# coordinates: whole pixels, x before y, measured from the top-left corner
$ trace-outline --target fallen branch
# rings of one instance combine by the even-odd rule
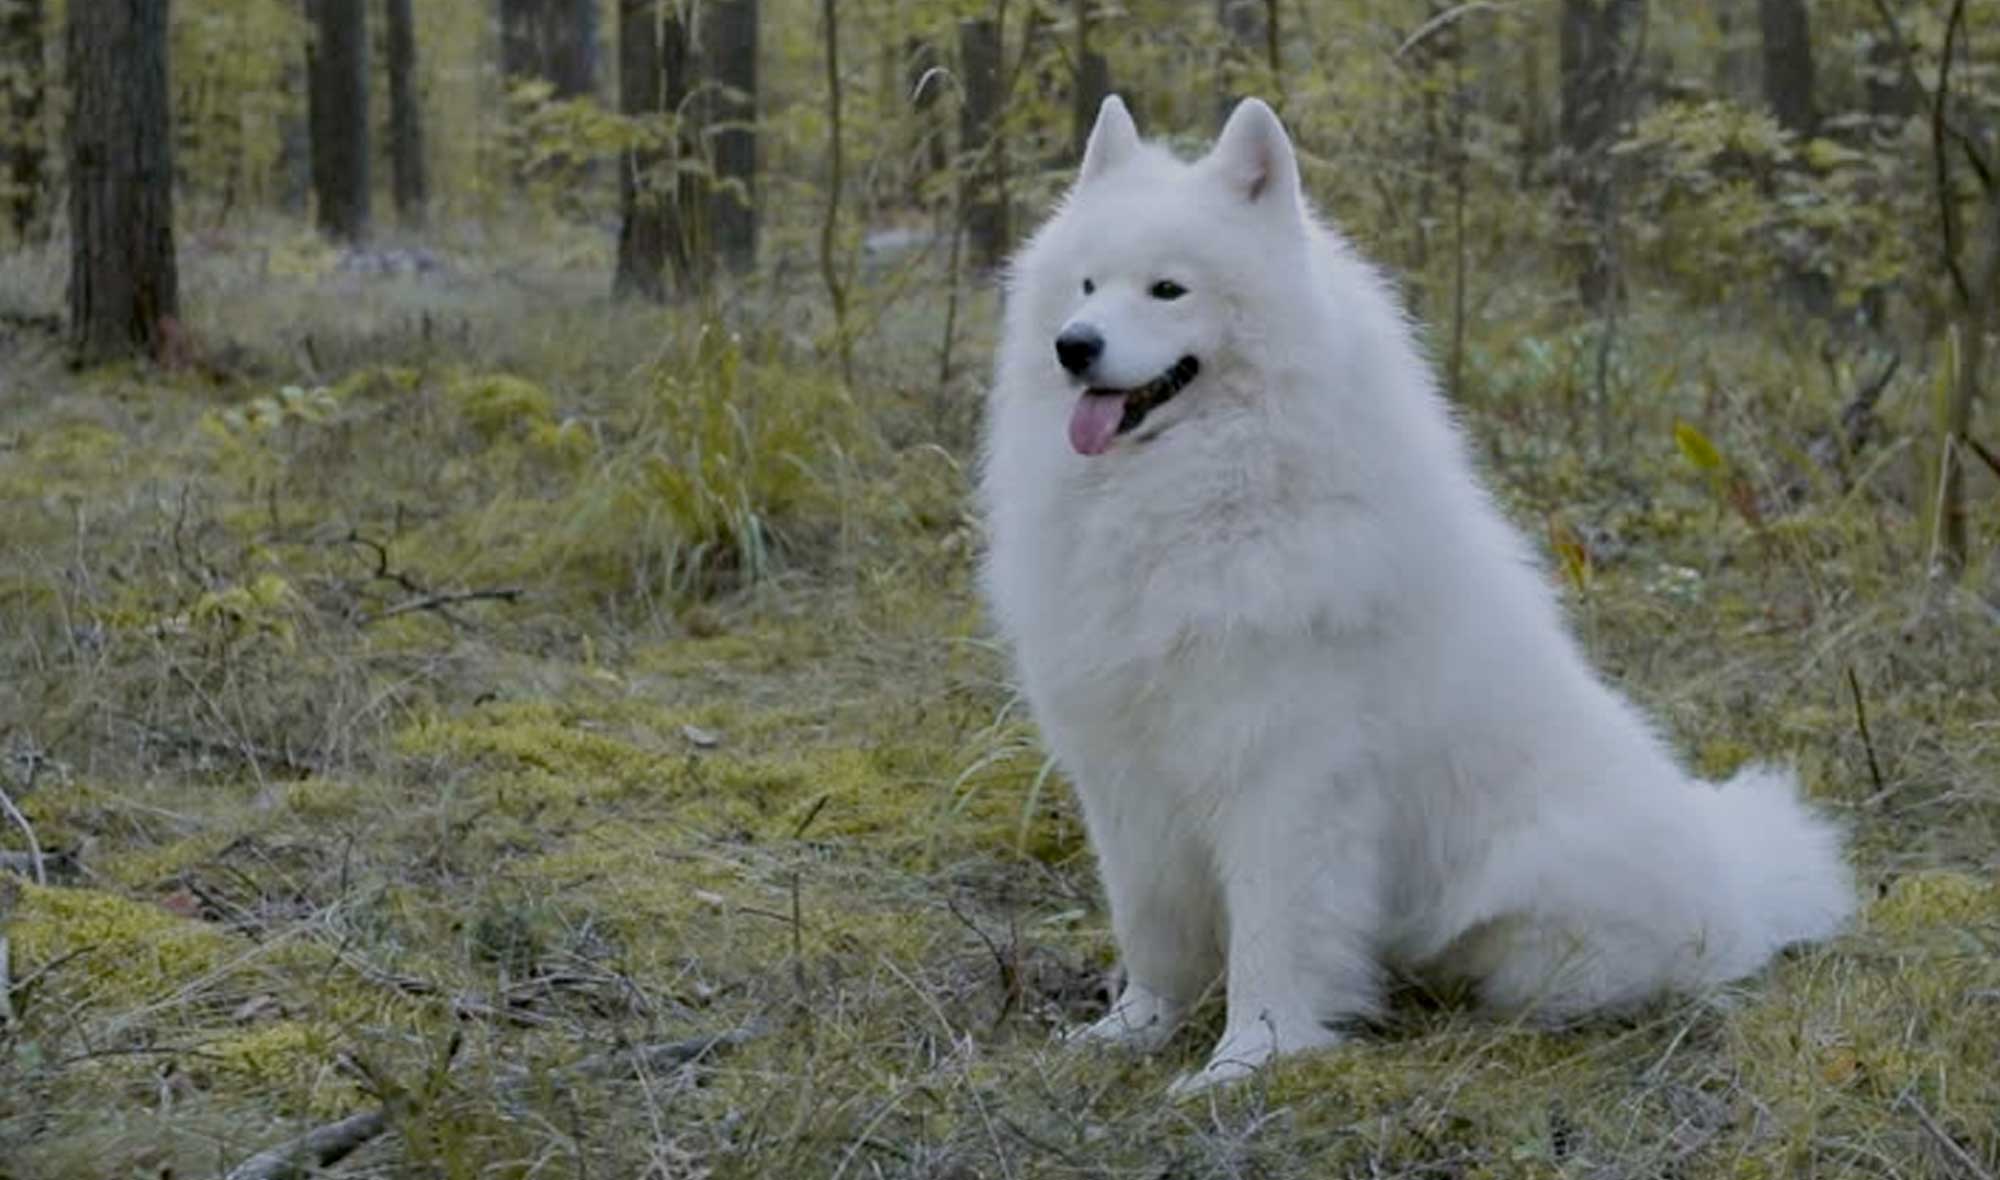
[[[437,610],[466,602],[494,600],[512,603],[518,601],[526,591],[519,588],[481,589],[458,592],[431,593],[395,605],[375,614],[359,616],[358,625],[365,626],[404,614],[422,610]]]
[[[359,1114],[322,1126],[251,1157],[226,1174],[226,1180],[275,1180],[296,1175],[303,1166],[328,1168],[387,1129],[387,1114],[385,1108]],[[762,1034],[761,1026],[749,1025],[728,1031],[659,1044],[641,1046],[588,1057],[554,1075],[562,1081],[602,1078],[692,1064],[716,1052],[742,1044]],[[518,1089],[534,1080],[526,1070],[517,1070],[501,1084],[502,1089]]]
[[[40,846],[31,824],[16,806],[4,787],[0,787],[0,807],[16,825],[22,833],[28,848],[27,854],[32,871],[32,877],[37,885],[47,885],[46,868]]]
[[[1961,441],[1986,465],[1996,478],[2000,478],[2000,457],[1987,447],[1969,434],[1961,435]]]
[[[318,1168],[329,1167],[383,1132],[387,1126],[385,1110],[377,1109],[318,1127],[297,1138],[254,1155],[227,1173],[226,1180],[276,1180],[298,1174],[302,1165]]]
[[[1962,1145],[1941,1126],[1913,1093],[1906,1092],[1902,1100],[1916,1117],[1923,1128],[1956,1163],[1974,1180],[1996,1180],[1994,1174],[1986,1168]]]

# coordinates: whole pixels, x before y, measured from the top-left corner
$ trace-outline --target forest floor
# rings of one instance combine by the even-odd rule
[[[1414,994],[1353,1043],[1184,1105],[1162,1094],[1219,1028],[1219,1004],[1154,1060],[1063,1050],[1052,1035],[1102,1009],[1113,946],[1073,802],[1038,750],[969,586],[979,540],[966,495],[991,296],[968,300],[954,376],[938,391],[941,292],[882,308],[852,392],[816,358],[807,293],[714,310],[613,308],[581,267],[360,274],[300,240],[191,248],[186,334],[170,365],[67,373],[45,319],[61,306],[54,260],[11,262],[0,293],[0,785],[20,815],[0,817],[0,1179],[217,1175],[316,1126],[381,1111],[339,1173],[353,1176],[1994,1177],[2000,1165],[2000,493],[1976,478],[1975,567],[1955,584],[1928,578],[1922,464],[1934,374],[1912,355],[1883,389],[1875,428],[1850,448],[1840,415],[1884,361],[1805,327],[1751,332],[1740,314],[1637,302],[1595,394],[1598,329],[1554,297],[1512,296],[1470,329],[1464,416],[1508,509],[1540,538],[1588,649],[1706,774],[1760,755],[1796,762],[1816,799],[1850,826],[1867,904],[1851,933],[1725,992],[1661,1003],[1633,1018],[1554,1033],[1491,1021]]]

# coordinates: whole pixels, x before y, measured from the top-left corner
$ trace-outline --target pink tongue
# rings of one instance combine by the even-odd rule
[[[1080,397],[1070,420],[1068,434],[1072,446],[1080,455],[1095,456],[1106,450],[1115,436],[1124,411],[1124,395],[1120,393],[1104,393],[1086,391]]]

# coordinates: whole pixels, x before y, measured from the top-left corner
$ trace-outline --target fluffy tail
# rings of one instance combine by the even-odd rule
[[[1752,765],[1711,791],[1701,791],[1706,819],[1725,872],[1731,879],[1735,913],[1716,922],[1729,930],[1725,947],[1706,964],[1710,982],[1721,982],[1751,973],[1784,946],[1832,936],[1842,928],[1855,908],[1853,877],[1843,855],[1844,835],[1837,825],[1804,801],[1794,773]]]

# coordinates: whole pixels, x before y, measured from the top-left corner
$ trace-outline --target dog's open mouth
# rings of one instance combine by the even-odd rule
[[[1199,360],[1191,355],[1181,358],[1159,376],[1139,386],[1123,390],[1088,388],[1080,396],[1069,424],[1069,439],[1076,452],[1089,456],[1103,453],[1116,437],[1136,429],[1153,410],[1169,401],[1196,378],[1200,368]]]

